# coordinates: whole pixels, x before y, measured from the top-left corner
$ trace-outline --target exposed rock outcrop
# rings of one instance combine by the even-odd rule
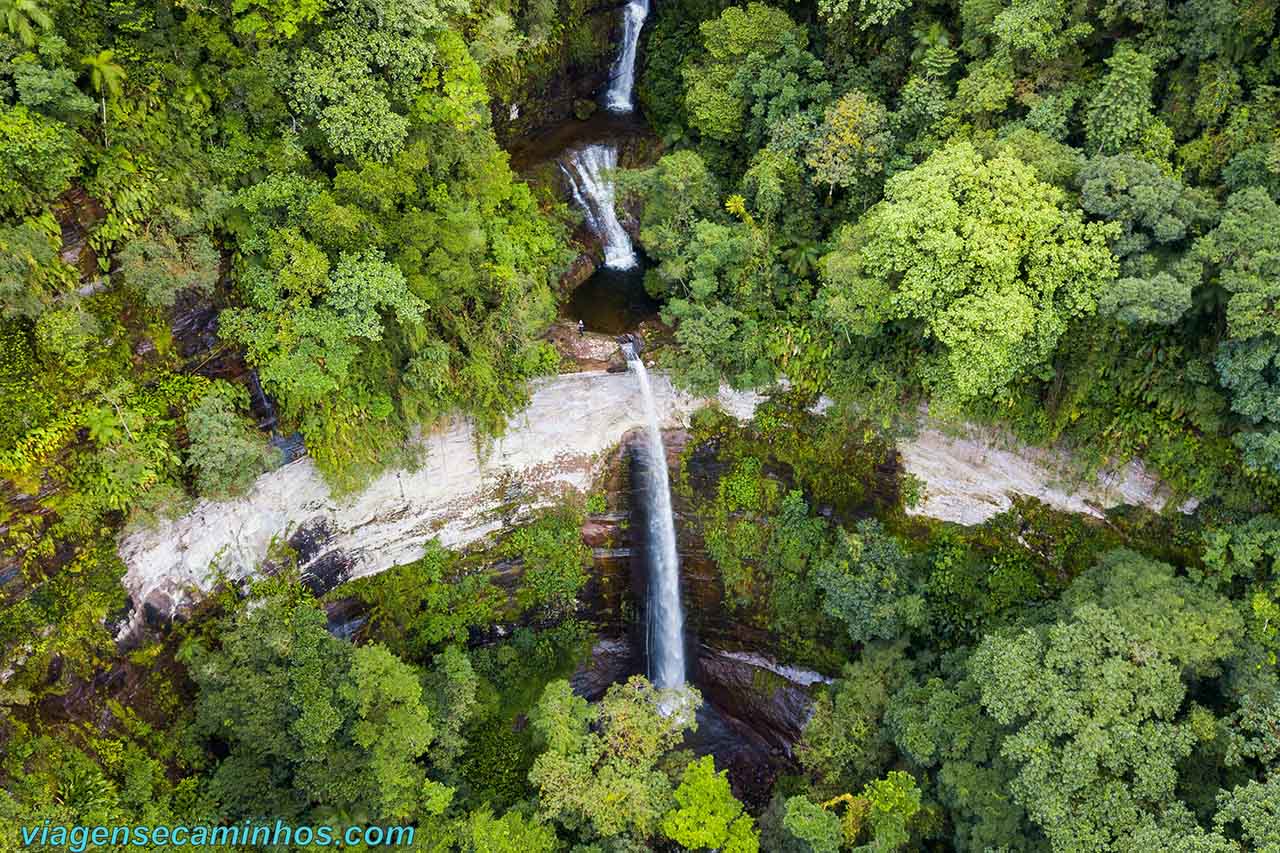
[[[1136,460],[1087,477],[1066,451],[1026,446],[999,429],[970,427],[960,435],[950,435],[926,426],[913,438],[898,444],[904,470],[924,484],[924,500],[907,512],[964,525],[977,525],[1012,507],[1012,495],[1032,497],[1058,510],[1103,517],[1103,511],[1120,505],[1141,506],[1160,512],[1171,498],[1171,491]],[[1193,512],[1197,504],[1193,499],[1179,506],[1180,511]]]
[[[830,681],[821,674],[777,663],[759,653],[725,651],[703,645],[698,649],[696,681],[705,698],[733,720],[740,721],[771,746],[789,756],[812,712],[813,698],[811,691],[814,685]]]
[[[587,491],[626,432],[640,426],[641,407],[637,385],[630,375],[597,372],[560,375],[536,384],[528,408],[512,419],[504,436],[485,442],[467,420],[455,419],[422,438],[423,463],[419,469],[387,471],[363,492],[343,499],[334,496],[309,459],[303,459],[261,476],[247,496],[231,501],[202,501],[185,517],[124,536],[118,550],[128,569],[124,581],[132,600],[168,616],[211,587],[221,575],[237,580],[253,573],[274,542],[285,541],[306,529],[307,556],[299,561],[302,572],[326,587],[339,572],[345,578],[376,573],[421,557],[425,542],[435,537],[448,547],[464,547],[513,524],[532,511],[552,503],[567,490]],[[666,377],[653,377],[659,416],[667,427],[681,426],[693,411],[713,401],[675,391]],[[731,412],[752,411],[759,397],[725,390],[714,400]]]
[[[420,469],[388,471],[359,495],[335,498],[310,460],[303,459],[260,477],[246,497],[229,501],[202,501],[185,517],[125,536],[118,550],[128,569],[124,582],[136,606],[132,626],[147,612],[155,620],[170,616],[210,587],[221,574],[236,580],[253,572],[274,543],[307,532],[301,571],[318,589],[418,559],[431,537],[450,547],[465,547],[521,520],[532,511],[552,503],[567,490],[588,491],[597,477],[618,459],[610,454],[629,431],[640,427],[641,407],[636,380],[626,373],[586,372],[566,374],[536,383],[529,407],[513,419],[503,437],[485,443],[465,419],[448,422],[421,439],[425,458]],[[913,512],[963,524],[977,524],[1010,507],[1012,495],[1029,495],[1061,510],[1099,515],[1102,510],[1127,502],[1161,510],[1169,494],[1138,463],[1075,484],[1065,477],[1067,458],[1062,452],[1027,447],[989,432],[956,439],[926,428],[918,436],[899,445],[905,470],[923,482],[925,499]],[[683,427],[694,410],[714,402],[735,418],[750,418],[762,396],[723,389],[717,397],[703,400],[675,390],[664,375],[653,375],[657,413],[665,429]],[[629,555],[602,555],[621,563]],[[686,595],[695,574],[685,578]],[[682,443],[673,435],[673,454]]]

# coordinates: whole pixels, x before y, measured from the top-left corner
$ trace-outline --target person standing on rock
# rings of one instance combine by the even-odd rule
[[[580,337],[584,336],[585,332],[585,322],[580,318],[577,325],[578,332]]]

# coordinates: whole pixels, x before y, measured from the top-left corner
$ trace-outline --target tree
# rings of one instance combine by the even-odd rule
[[[196,234],[181,241],[167,228],[159,227],[153,230],[149,228],[128,243],[119,254],[121,273],[127,286],[142,295],[147,304],[156,307],[171,307],[180,291],[190,288],[203,293],[209,293],[216,284],[220,257],[209,238],[202,234]]]
[[[887,26],[897,14],[910,6],[909,0],[819,0],[819,12],[824,21],[834,24],[845,22],[855,22],[859,28],[864,30],[874,26]]]
[[[536,786],[544,811],[570,830],[583,832],[589,837],[612,838],[624,835],[645,839],[653,835],[673,801],[671,781],[658,765],[659,759],[682,739],[685,730],[695,724],[693,713],[701,699],[688,687],[680,695],[657,690],[641,676],[633,676],[627,683],[611,686],[600,704],[595,706],[574,695],[567,681],[559,680],[548,684],[531,719],[545,749],[534,762],[528,779]],[[664,711],[663,704],[682,703],[673,711]]]
[[[187,413],[186,424],[189,441],[188,465],[195,473],[197,492],[204,497],[223,498],[244,494],[259,474],[280,462],[280,451],[268,445],[264,436],[244,420],[238,411],[246,408],[247,396],[243,389],[220,383],[217,389],[207,394]]]
[[[22,216],[34,212],[65,190],[80,168],[80,158],[76,151],[75,134],[65,125],[36,113],[21,105],[10,107],[0,106],[0,214]]]
[[[1231,408],[1257,428],[1237,434],[1234,439],[1244,453],[1247,466],[1261,470],[1280,471],[1280,347],[1280,281],[1275,272],[1275,259],[1280,253],[1280,206],[1260,188],[1250,188],[1231,194],[1219,225],[1196,242],[1181,271],[1191,282],[1212,281],[1227,294],[1226,313],[1227,339],[1220,344],[1215,363],[1221,382],[1230,394]]]
[[[844,624],[853,643],[863,643],[873,639],[895,639],[906,625],[918,624],[923,610],[923,601],[912,590],[908,557],[894,538],[885,532],[877,521],[870,519],[858,522],[855,534],[841,530],[834,553],[814,568],[815,583],[823,592],[823,611]]]
[[[36,44],[37,30],[50,30],[53,26],[53,20],[38,0],[0,0],[0,18],[6,31],[26,47],[32,47]]]
[[[796,795],[787,799],[785,808],[784,827],[790,835],[806,843],[811,853],[838,853],[843,839],[843,834],[840,820],[835,814],[814,803],[805,795]]]
[[[1079,211],[1066,208],[1063,192],[1038,180],[1027,165],[1004,155],[985,161],[972,146],[961,141],[934,153],[926,162],[887,181],[885,200],[872,208],[860,222],[841,231],[835,250],[823,259],[828,304],[841,306],[840,313],[826,316],[834,332],[846,336],[875,336],[891,321],[915,320],[925,341],[936,341],[937,349],[923,369],[927,382],[942,396],[960,399],[996,395],[1046,363],[1072,319],[1094,313],[1098,293],[1116,274],[1116,262],[1105,242],[1117,227],[1084,222]]]
[[[292,0],[285,2],[262,0],[233,0],[232,11],[236,16],[234,25],[235,31],[254,36],[264,43],[280,40],[286,41],[293,38],[305,24],[319,22],[327,6],[326,0]]]
[[[646,251],[657,258],[677,253],[687,232],[697,220],[715,217],[719,210],[720,191],[716,180],[701,157],[693,150],[682,150],[665,155],[653,166],[647,169],[620,173],[618,178],[622,189],[639,194],[645,201],[641,210],[639,241]]]
[[[462,833],[462,853],[555,853],[563,848],[556,835],[554,828],[543,822],[537,817],[529,818],[517,812],[508,812],[497,818],[487,806],[472,812]]]
[[[1280,847],[1280,776],[1273,774],[1264,782],[1251,781],[1220,794],[1218,800],[1219,810],[1214,820],[1217,831],[1225,834],[1238,827],[1237,833],[1246,849],[1267,850]]]
[[[83,57],[80,64],[89,70],[91,87],[100,95],[101,109],[101,118],[104,130],[107,122],[106,105],[108,98],[114,99],[121,95],[126,74],[124,68],[114,61],[115,51],[105,48],[97,54]]]
[[[892,695],[908,682],[908,666],[903,656],[903,644],[866,646],[857,660],[845,665],[841,678],[818,696],[796,752],[801,764],[817,782],[816,791],[822,796],[832,796],[852,790],[877,776],[891,761],[894,753],[892,733],[883,722]]]
[[[887,126],[887,112],[879,102],[861,90],[855,89],[845,94],[826,110],[823,123],[805,161],[814,172],[814,182],[828,187],[828,204],[836,186],[846,188],[882,172],[886,158],[890,157],[892,139]]]
[[[1195,242],[1191,255],[1189,272],[1197,282],[1204,279],[1212,280],[1228,294],[1226,317],[1229,337],[1238,341],[1267,334],[1280,336],[1280,278],[1275,275],[1275,259],[1280,252],[1280,206],[1260,188],[1250,188],[1232,194],[1229,198],[1218,226]]]
[[[1194,750],[1197,734],[1186,709],[1187,676],[1213,674],[1234,653],[1241,631],[1241,619],[1229,602],[1175,574],[1172,567],[1122,550],[1111,554],[1077,580],[1063,599],[1063,616],[1054,623],[986,637],[974,652],[968,667],[980,689],[983,710],[1010,730],[1001,750],[1018,768],[1011,792],[1055,846],[1111,847],[1121,843],[1144,826],[1165,826],[1162,820],[1176,820],[1178,765]]]
[[[378,644],[355,648],[327,633],[325,615],[299,586],[269,580],[264,595],[239,611],[223,628],[218,649],[191,644],[183,652],[199,690],[195,710],[195,732],[226,744],[230,751],[210,776],[210,789],[225,813],[236,819],[266,814],[300,818],[312,805],[349,810],[361,805],[380,818],[402,820],[417,813],[420,800],[429,792],[424,768],[418,763],[435,737],[434,719],[422,701],[422,688],[415,671]]]
[[[37,61],[26,61],[12,66],[13,81],[18,93],[18,102],[49,117],[63,122],[72,127],[80,126],[86,118],[91,116],[97,111],[97,105],[77,87],[75,76],[72,71],[64,66],[49,68]]]
[[[493,622],[506,600],[506,594],[493,584],[486,573],[467,573],[461,569],[457,556],[434,539],[424,543],[424,555],[415,561],[378,574],[349,581],[342,589],[367,605],[370,636],[386,645],[397,655],[421,662],[439,651],[448,656],[437,661],[448,670],[456,670],[460,678],[466,679],[463,668],[449,649],[468,640],[472,628],[486,626]]]
[[[886,777],[869,782],[864,786],[859,799],[866,803],[865,814],[861,821],[869,837],[869,843],[857,849],[868,853],[891,853],[904,847],[911,839],[910,825],[922,810],[922,795],[912,775],[901,771],[891,771]],[[846,827],[846,839],[852,841],[857,837]]]
[[[936,777],[935,794],[952,818],[954,846],[958,849],[1007,849],[1019,851],[1038,850],[1034,831],[1021,804],[1008,795],[1017,767],[1002,753],[1003,728],[982,709],[979,686],[968,672],[968,648],[943,657],[940,673],[916,685],[907,685],[892,697],[885,719],[898,748],[914,767],[930,770]]]
[[[1188,189],[1177,178],[1167,175],[1159,166],[1128,154],[1092,158],[1078,175],[1082,208],[1088,213],[1119,224],[1123,229],[1111,245],[1121,262],[1121,278],[1100,297],[1100,310],[1127,323],[1171,324],[1177,321],[1191,306],[1195,281],[1165,260],[1169,252],[1155,253],[1156,247],[1174,247],[1192,237],[1197,229],[1208,223],[1215,212],[1212,200],[1204,193]]]
[[[1120,224],[1122,229],[1113,244],[1114,253],[1123,260],[1150,250],[1152,244],[1177,244],[1195,235],[1195,229],[1210,222],[1215,213],[1213,201],[1205,193],[1191,189],[1156,165],[1128,154],[1094,157],[1087,161],[1076,178],[1081,191],[1081,206],[1087,213]]]
[[[549,514],[515,532],[506,547],[508,552],[522,560],[523,573],[517,598],[521,606],[555,618],[566,616],[575,610],[578,595],[587,580],[586,568],[591,564],[591,549],[582,541],[581,530],[582,519],[577,513],[568,510]]]
[[[685,769],[682,781],[673,794],[678,806],[663,817],[661,830],[665,836],[688,850],[712,849],[730,853],[758,853],[759,841],[753,819],[745,813],[743,806],[733,795],[725,771],[716,772],[713,757],[709,755],[691,762]]]
[[[830,90],[820,63],[807,51],[808,35],[782,10],[753,1],[744,8],[729,6],[718,18],[702,22],[700,29],[707,54],[706,62],[690,62],[683,67],[686,90],[685,102],[692,125],[704,136],[753,151],[759,148],[768,131],[779,121],[810,103],[824,101]]]
[[[1151,58],[1135,49],[1131,42],[1120,42],[1106,62],[1109,69],[1098,92],[1089,104],[1086,120],[1086,133],[1091,154],[1118,154],[1126,150],[1157,157],[1165,155],[1172,146],[1171,132],[1152,114],[1151,93],[1155,77],[1155,66]]]
[[[60,246],[56,233],[47,221],[29,219],[14,227],[0,226],[0,315],[7,317],[24,317],[34,319],[44,312],[58,291],[72,284],[75,278],[74,271],[60,261],[58,251]]]

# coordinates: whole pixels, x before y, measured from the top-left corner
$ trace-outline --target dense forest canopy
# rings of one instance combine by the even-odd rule
[[[465,554],[430,543],[422,560],[329,591],[364,614],[354,643],[334,636],[286,547],[262,556],[265,580],[226,584],[182,620],[125,649],[112,636],[127,607],[117,537],[211,500],[235,498],[284,459],[294,434],[337,495],[357,491],[386,469],[416,463],[416,437],[457,415],[496,436],[562,358],[544,336],[564,301],[559,282],[579,253],[577,219],[542,172],[514,173],[507,150],[517,115],[612,62],[617,9],[583,0],[0,0],[0,750],[0,850],[20,849],[17,827],[43,823],[401,823],[417,827],[414,849],[484,853],[675,851],[834,853],[843,850],[1259,851],[1280,849],[1280,19],[1275,0],[803,0],[785,3],[656,0],[642,39],[637,99],[661,145],[649,162],[614,176],[663,319],[657,364],[691,392],[786,386],[745,425],[713,412],[692,426],[675,483],[728,614],[777,656],[829,674],[787,767],[761,795],[683,745],[694,715],[664,713],[656,687],[637,675],[588,703],[569,686],[598,629],[579,606],[594,566],[580,529],[605,498],[574,496]],[[877,493],[878,464],[926,404],[934,417],[998,425],[1029,444],[1070,446],[1087,467],[1141,460],[1196,512],[1069,517],[1030,501],[969,529],[907,516],[911,482]],[[688,473],[701,451],[717,457],[710,485]]]

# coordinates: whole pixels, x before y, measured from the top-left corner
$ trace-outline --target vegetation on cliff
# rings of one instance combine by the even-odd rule
[[[688,538],[703,549],[715,594],[689,620],[700,631],[728,622],[779,657],[828,673],[800,742],[763,794],[684,746],[696,716],[662,713],[655,688],[637,675],[585,701],[568,684],[594,638],[582,607],[593,557],[573,500],[497,536],[486,554],[455,554],[432,542],[420,561],[315,597],[284,548],[263,557],[265,579],[224,585],[188,618],[122,651],[112,631],[129,614],[114,543],[121,530],[246,490],[294,435],[339,492],[411,457],[405,439],[456,413],[497,434],[559,357],[547,341],[573,217],[513,174],[491,118],[544,97],[585,109],[565,75],[606,73],[612,11],[581,0],[86,0],[0,0],[0,828],[0,850],[17,849],[24,824],[412,823],[416,849],[465,853],[676,850],[790,853],[914,850],[1270,851],[1280,845],[1280,14],[1267,0],[820,0],[782,5],[683,0],[656,3],[645,43],[639,100],[665,148],[657,162],[616,176],[671,337],[660,353],[675,380],[695,392],[789,384],[744,425],[710,413],[692,426],[677,484]],[[1092,521],[1024,501],[978,528],[932,524],[904,513],[915,488],[894,470],[892,430],[914,420],[923,401],[937,413],[1001,423],[1032,444],[1066,443],[1095,465],[1143,458],[1181,495],[1201,499],[1194,518],[1126,511]],[[359,618],[331,625],[324,608]]]

